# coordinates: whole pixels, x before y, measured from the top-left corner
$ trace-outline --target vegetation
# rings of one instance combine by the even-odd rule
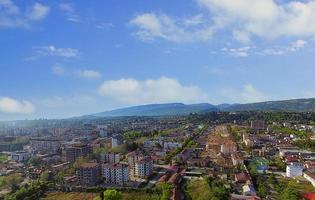
[[[0,154],[0,163],[3,163],[7,161],[8,160],[8,156],[4,154]]]
[[[33,185],[29,186],[27,185],[23,187],[11,194],[6,196],[5,199],[6,200],[28,200],[39,199],[44,193],[47,188],[48,188],[47,183],[38,181],[35,182],[31,184]]]
[[[122,194],[121,192],[114,189],[111,189],[104,191],[104,200],[122,200],[123,198]]]
[[[308,150],[315,151],[315,141],[310,139],[300,139],[302,140],[297,140],[293,142],[293,144],[302,149]]]
[[[57,192],[53,193],[49,193],[46,195],[47,196],[41,199],[46,200],[91,200],[92,198],[97,196],[99,194],[87,193],[82,193],[72,192],[68,193]]]
[[[189,182],[187,188],[187,192],[191,200],[218,200],[216,199],[224,200],[229,199],[229,191],[225,188],[224,183],[219,180],[215,180],[210,178],[204,178],[206,179],[198,180],[193,180]]]
[[[141,132],[137,131],[129,131],[131,132],[126,132],[124,135],[124,139],[128,141],[131,141],[136,139],[142,137],[142,136]]]

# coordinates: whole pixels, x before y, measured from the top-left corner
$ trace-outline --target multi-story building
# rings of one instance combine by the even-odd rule
[[[100,156],[100,160],[105,163],[118,163],[120,160],[120,155],[119,153],[111,152],[104,152],[106,153],[101,153]]]
[[[123,144],[123,138],[119,135],[114,135],[116,136],[112,136],[111,141],[111,147],[113,148]]]
[[[136,151],[131,152],[127,154],[128,163],[130,168],[130,175],[134,177],[136,176],[136,162],[137,162],[145,158],[150,157],[144,153],[144,152],[140,150],[136,150]]]
[[[150,176],[152,174],[153,170],[153,161],[150,157],[146,157],[146,158],[139,160],[135,163],[135,176],[141,178],[146,178]]]
[[[113,164],[112,164],[107,163],[102,165],[102,175],[104,179],[104,182],[107,183],[119,185],[125,185],[129,180],[129,167],[128,165],[119,163]]]
[[[68,147],[66,147],[65,152],[66,160],[71,163],[74,163],[78,158],[82,157],[86,157],[91,154],[92,154],[93,151],[91,146],[86,144],[75,144]]]
[[[60,141],[56,139],[44,138],[31,138],[30,141],[31,147],[33,151],[38,152],[46,153],[50,153],[54,154],[55,153],[59,150],[61,146],[61,142]]]
[[[12,152],[10,156],[10,159],[18,162],[22,162],[28,160],[30,156],[30,154],[28,152],[24,151],[15,151],[17,152]]]
[[[108,126],[104,125],[98,125],[97,128],[99,131],[100,138],[101,137],[108,137]]]
[[[292,177],[302,176],[303,174],[303,164],[299,163],[291,163],[287,165],[286,170],[286,176],[291,178]]]
[[[97,185],[100,181],[101,173],[101,168],[99,164],[97,163],[83,163],[77,168],[76,173],[77,178],[79,183],[82,185],[93,186]]]

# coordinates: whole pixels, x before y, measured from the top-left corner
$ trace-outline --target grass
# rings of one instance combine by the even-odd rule
[[[42,198],[42,200],[89,200],[93,199],[93,198],[98,196],[100,194],[86,193],[81,193],[73,192],[67,193],[57,192],[55,193],[48,193],[47,192],[46,197]]]
[[[203,179],[201,180],[193,180],[188,183],[187,190],[188,195],[189,195],[192,200],[207,200],[211,198],[211,193],[210,188],[207,182]]]
[[[1,154],[0,157],[0,163],[2,163],[8,160],[8,156],[4,154]]]

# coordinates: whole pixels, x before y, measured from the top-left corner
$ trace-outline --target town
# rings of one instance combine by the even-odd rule
[[[315,126],[313,113],[259,112],[211,112],[203,114],[192,114],[185,116],[151,117],[131,117],[55,120],[40,120],[0,123],[0,179],[1,199],[9,200],[30,199],[56,200],[67,199],[112,199],[108,196],[116,196],[115,199],[169,199],[173,200],[190,199],[212,199],[252,200],[261,199],[314,199],[315,193]]]

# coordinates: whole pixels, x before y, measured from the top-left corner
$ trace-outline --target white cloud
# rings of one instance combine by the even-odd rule
[[[139,28],[135,33],[138,38],[144,41],[151,41],[159,38],[174,42],[184,42],[201,41],[205,41],[209,40],[212,36],[213,32],[212,27],[208,26],[204,24],[200,25],[200,17],[196,16],[191,19],[180,20],[176,20],[169,16],[164,14],[146,13],[135,16],[129,23]]]
[[[93,70],[79,70],[76,72],[79,77],[90,79],[100,79],[102,76],[100,72]]]
[[[271,56],[279,56],[294,52],[301,50],[306,46],[308,42],[304,40],[297,40],[293,42],[286,46],[274,46],[267,48],[259,48],[255,46],[246,46],[235,48],[234,48],[227,46],[221,49],[221,51],[225,54],[230,55],[236,57],[247,57],[251,55]]]
[[[234,30],[233,33],[233,38],[241,43],[247,44],[251,42],[250,34],[247,33],[247,32],[236,30]]]
[[[234,103],[249,103],[262,102],[268,100],[268,97],[262,92],[257,89],[251,84],[245,84],[241,89],[229,88],[223,88],[221,91],[221,95],[223,95],[223,100],[224,98],[227,102]]]
[[[220,35],[221,31],[230,32],[234,39],[239,42],[247,44],[251,42],[252,38],[256,37],[266,39],[275,39],[284,37],[291,38],[306,38],[315,36],[315,0],[299,1],[258,0],[196,0],[202,11],[191,18],[181,17],[172,17],[166,14],[153,12],[140,14],[133,18],[130,23],[137,27],[135,33],[140,39],[145,41],[157,39],[162,39],[175,42],[209,41],[215,33]]]
[[[33,48],[37,54],[37,55],[46,56],[53,56],[69,58],[76,58],[79,56],[79,52],[77,49],[71,48],[60,48],[53,46],[55,45],[49,45],[51,46],[47,46],[33,47]]]
[[[32,8],[28,11],[27,16],[30,20],[37,21],[41,20],[45,18],[49,12],[50,8],[39,3],[35,3]]]
[[[158,103],[177,102],[190,103],[205,102],[209,101],[208,96],[199,88],[195,86],[185,86],[175,79],[170,78],[166,77],[163,77],[156,79],[138,80],[130,78],[124,78],[117,80],[112,80],[106,81],[98,88],[98,92],[100,95],[122,104],[127,105],[143,104]]]
[[[264,55],[283,55],[291,52],[295,52],[300,50],[304,48],[307,44],[307,41],[302,40],[298,40],[294,42],[293,42],[288,46],[277,46],[269,48],[264,49],[259,52],[257,52],[257,54]]]
[[[233,29],[237,28],[240,31],[247,34],[270,39],[289,36],[300,37],[315,36],[315,1],[307,1],[303,2],[297,1],[280,2],[273,0],[201,0],[197,0],[200,6],[207,8],[212,15],[215,22],[215,26],[226,29],[232,28]]]
[[[51,69],[53,74],[55,75],[62,76],[68,76],[81,78],[90,79],[100,79],[102,76],[103,75],[99,72],[95,70],[87,69],[75,69],[63,66],[64,65],[58,64],[54,64]]]
[[[245,47],[235,48],[228,48],[226,47],[222,48],[222,50],[223,52],[228,54],[229,55],[237,57],[245,57],[249,56],[250,53],[249,52],[252,48],[249,46],[243,46]]]
[[[76,15],[75,10],[73,4],[65,3],[61,3],[60,5],[59,3],[59,8],[62,13],[66,16],[66,20],[70,22],[75,22],[73,23],[81,22],[81,18],[77,13]]]
[[[248,84],[244,86],[243,90],[240,94],[240,95],[242,102],[248,102],[246,103],[253,102],[261,102],[267,100],[267,98],[263,93],[259,91],[250,84]]]
[[[7,97],[0,97],[0,113],[4,113],[19,114],[28,114],[33,113],[35,109],[32,103],[28,101],[19,101],[15,99]]]
[[[39,3],[35,3],[32,7],[27,8],[23,13],[20,8],[13,3],[13,1],[9,0],[0,0],[0,27],[7,28],[16,28],[20,27],[25,28],[30,27],[31,24],[37,21],[40,21],[44,19],[48,14],[50,10],[50,8],[49,7]]]
[[[63,3],[59,4],[59,9],[64,12],[71,12],[69,13],[74,12],[74,10],[73,5],[72,5],[68,3]]]

